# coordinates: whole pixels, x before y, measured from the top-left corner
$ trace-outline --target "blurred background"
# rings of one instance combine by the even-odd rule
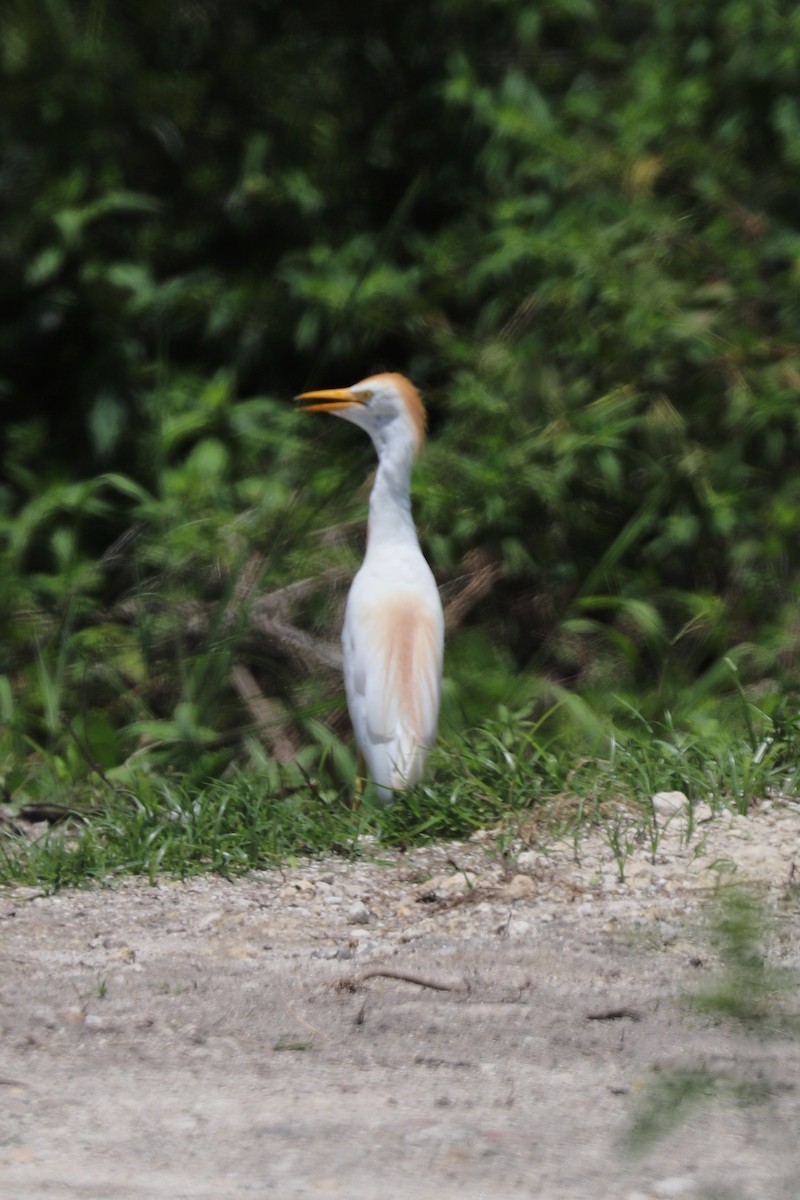
[[[7,799],[76,795],[94,780],[126,780],[134,770],[175,771],[196,779],[280,763],[346,781],[354,771],[338,666],[338,631],[346,589],[361,557],[374,453],[367,439],[341,422],[297,414],[290,398],[309,387],[344,386],[378,370],[402,370],[424,391],[431,434],[413,481],[419,537],[442,587],[448,622],[442,742],[496,720],[553,721],[580,739],[618,723],[709,733],[758,711],[778,728],[796,722],[800,489],[800,6],[775,0],[435,0],[423,5],[325,0],[108,4],[103,0],[4,0],[0,22],[0,401],[2,416],[0,503],[0,775]]]

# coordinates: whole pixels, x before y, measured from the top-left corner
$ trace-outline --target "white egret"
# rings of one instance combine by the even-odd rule
[[[297,398],[307,412],[330,412],[363,428],[371,438],[380,460],[370,498],[366,555],[348,594],[342,637],[345,690],[356,742],[382,798],[389,801],[393,792],[419,781],[435,736],[440,702],[444,631],[442,604],[433,574],[421,551],[411,513],[410,486],[411,470],[425,438],[425,411],[417,389],[400,374],[387,373],[371,376],[348,388],[306,392]]]

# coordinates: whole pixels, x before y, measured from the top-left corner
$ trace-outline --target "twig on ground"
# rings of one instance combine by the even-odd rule
[[[433,980],[414,973],[406,972],[396,969],[375,967],[351,976],[343,977],[335,985],[338,989],[354,991],[370,978],[387,978],[409,983],[425,988],[442,991],[458,991],[469,990],[469,986],[463,980],[459,983],[449,983],[438,980]]]
[[[586,1014],[586,1020],[617,1020],[626,1018],[635,1021],[639,1021],[643,1019],[643,1015],[640,1011],[627,1007],[619,1007]]]

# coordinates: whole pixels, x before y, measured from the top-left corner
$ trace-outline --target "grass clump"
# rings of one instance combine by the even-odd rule
[[[51,825],[40,837],[31,838],[20,832],[7,834],[0,843],[0,882],[43,886],[48,890],[82,885],[126,874],[146,875],[153,882],[159,874],[182,878],[210,870],[231,878],[253,868],[274,866],[296,855],[347,851],[357,833],[353,816],[338,797],[316,793],[312,806],[310,789],[276,788],[274,778],[244,773],[198,786],[178,775],[139,776],[130,788],[112,792],[93,809]]]
[[[796,794],[794,733],[761,713],[757,730],[740,721],[701,732],[637,720],[625,728],[578,725],[553,708],[535,722],[502,710],[494,722],[444,738],[432,757],[430,778],[384,807],[367,788],[360,802],[354,805],[354,765],[349,750],[328,731],[324,747],[315,755],[280,767],[263,756],[258,766],[227,768],[221,776],[131,766],[122,778],[90,771],[80,781],[65,771],[64,761],[44,758],[29,766],[0,825],[0,883],[39,886],[49,890],[90,884],[127,874],[184,877],[209,870],[231,877],[252,869],[272,867],[301,856],[361,855],[376,843],[398,849],[435,840],[466,839],[479,830],[489,830],[506,845],[509,838],[530,844],[541,838],[570,837],[578,844],[585,831],[596,827],[606,835],[622,879],[629,856],[643,844],[655,858],[663,825],[656,818],[651,798],[659,791],[682,791],[688,799],[687,837],[694,833],[693,816],[697,803],[743,812],[760,796]]]

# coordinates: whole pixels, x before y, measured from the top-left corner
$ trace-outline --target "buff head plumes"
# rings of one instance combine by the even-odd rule
[[[332,413],[356,424],[370,434],[379,451],[392,425],[391,437],[396,438],[401,430],[405,430],[416,458],[425,440],[426,414],[419,392],[409,380],[397,373],[383,373],[371,376],[350,387],[306,392],[297,397],[303,403],[303,411]]]

